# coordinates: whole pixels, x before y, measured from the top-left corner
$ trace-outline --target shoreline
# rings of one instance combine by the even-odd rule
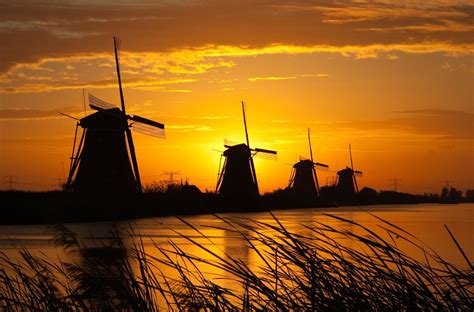
[[[266,194],[253,201],[241,199],[237,201],[228,201],[213,193],[185,193],[181,192],[171,193],[147,193],[125,196],[121,194],[98,194],[86,196],[80,194],[57,191],[49,192],[34,192],[11,191],[7,192],[0,192],[0,198],[4,203],[0,220],[0,225],[25,225],[46,224],[83,223],[131,220],[153,217],[182,216],[230,213],[266,212],[295,209],[332,208],[355,206],[367,207],[377,205],[387,206],[391,205],[432,204],[443,204],[435,201],[410,200],[375,201],[367,202],[360,198],[341,200],[337,203],[334,199],[307,197],[306,198],[277,194]]]

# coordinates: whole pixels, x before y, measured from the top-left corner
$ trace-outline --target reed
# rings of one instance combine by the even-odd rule
[[[242,238],[259,259],[257,268],[212,247],[213,242],[195,226],[182,219],[197,234],[192,236],[179,235],[200,250],[199,255],[191,254],[172,241],[165,247],[155,244],[152,252],[147,252],[142,237],[136,233],[132,234],[140,239],[127,247],[118,230],[111,231],[111,241],[100,247],[88,247],[64,226],[55,226],[56,242],[69,250],[80,252],[84,261],[66,263],[35,257],[25,249],[21,253],[22,262],[16,263],[4,255],[0,255],[0,310],[10,311],[23,310],[120,310],[153,311],[163,308],[178,310],[349,310],[473,310],[474,278],[472,264],[457,241],[452,237],[467,263],[466,269],[450,264],[416,238],[397,226],[381,219],[379,225],[385,234],[379,234],[361,224],[333,215],[327,215],[359,230],[350,232],[342,227],[335,228],[319,222],[306,227],[305,235],[290,232],[276,217],[272,224],[239,218],[220,217],[227,231],[231,230]],[[215,272],[224,272],[225,278],[234,281],[233,285],[240,285],[239,290],[222,286],[219,277],[204,272],[203,265]],[[424,261],[417,260],[399,248],[400,241],[423,254]]]

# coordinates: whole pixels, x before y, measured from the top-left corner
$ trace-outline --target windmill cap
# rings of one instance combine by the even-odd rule
[[[245,144],[241,143],[243,144],[240,144],[228,147],[224,152],[223,155],[227,157],[228,156],[233,155],[231,156],[236,156],[238,155],[246,157],[250,157],[250,151],[249,147]]]
[[[108,110],[100,111],[96,112],[81,119],[80,122],[81,127],[86,128],[103,128],[122,129],[127,127],[127,122],[126,117],[125,119],[121,110],[117,108],[113,108]]]
[[[314,164],[311,160],[307,159],[303,160],[301,160],[293,165],[294,168],[313,168]]]

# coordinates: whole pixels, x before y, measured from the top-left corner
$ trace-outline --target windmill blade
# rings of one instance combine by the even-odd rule
[[[151,136],[165,139],[166,137],[165,130],[161,128],[156,127],[156,126],[145,123],[135,121],[131,123],[131,127],[134,131]]]
[[[356,193],[358,193],[359,192],[358,187],[357,181],[356,177],[357,175],[354,170],[352,155],[351,144],[349,144],[349,150],[351,166],[351,169],[353,173],[353,179],[355,187]]]
[[[354,175],[358,177],[361,177],[363,173],[360,171],[356,171],[358,170],[354,171]]]
[[[272,150],[263,149],[259,148],[252,149],[253,153],[254,151],[253,157],[255,157],[261,159],[273,160],[277,160],[277,152]]]
[[[311,141],[310,134],[310,130],[308,127],[307,131],[309,146],[311,160],[314,164],[313,155]]]
[[[131,124],[132,129],[140,133],[159,138],[166,138],[165,130],[165,125],[146,118],[135,115],[132,116],[128,118],[133,121]]]
[[[246,120],[245,109],[245,105],[244,101],[241,101],[242,107],[243,117],[245,132],[247,145],[250,149],[249,140],[247,126]]]
[[[315,167],[319,170],[325,171],[329,171],[329,165],[324,164],[316,162],[315,165]]]
[[[260,153],[274,154],[275,156],[277,153],[277,151],[270,150],[266,149],[257,148],[253,149],[255,152]]]
[[[142,123],[150,126],[159,128],[160,129],[164,129],[165,127],[165,125],[161,123],[142,117],[135,115],[134,115],[130,117],[130,119],[136,122]]]
[[[277,156],[276,154],[260,153],[254,153],[253,156],[253,158],[263,159],[266,160],[272,160],[276,161],[277,160]]]
[[[118,108],[116,105],[109,103],[100,99],[93,95],[89,93],[89,105],[92,109],[97,110],[107,110],[109,109]]]

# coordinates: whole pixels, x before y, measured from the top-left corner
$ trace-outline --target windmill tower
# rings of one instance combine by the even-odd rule
[[[242,102],[242,109],[246,140],[246,144],[229,145],[225,144],[224,147],[227,149],[221,154],[224,158],[224,163],[218,177],[216,192],[226,198],[242,199],[257,198],[259,195],[259,191],[253,158],[256,154],[262,154],[277,155],[276,151],[258,148],[250,148],[246,120],[244,102]]]
[[[76,125],[76,128],[71,159],[69,174],[66,188],[71,191],[94,193],[112,192],[117,193],[140,193],[142,189],[131,129],[135,131],[156,137],[165,138],[164,125],[146,118],[135,115],[127,115],[124,101],[120,71],[119,56],[120,40],[114,36],[114,48],[117,74],[121,104],[121,109],[94,96],[89,93],[89,106],[97,112],[80,119]],[[82,134],[77,149],[76,144],[79,127],[83,128]]]
[[[363,176],[361,171],[354,170],[352,155],[351,149],[351,145],[349,145],[349,151],[351,166],[350,168],[348,167],[337,172],[338,176],[338,182],[336,188],[340,194],[345,195],[354,195],[358,193],[358,188],[356,176]]]
[[[300,161],[293,165],[293,167],[290,178],[289,188],[300,193],[308,194],[313,195],[319,195],[319,185],[316,168],[321,168],[328,171],[329,166],[325,164],[314,162],[310,134],[310,130],[308,127],[308,137],[309,147],[311,159],[300,159]]]

